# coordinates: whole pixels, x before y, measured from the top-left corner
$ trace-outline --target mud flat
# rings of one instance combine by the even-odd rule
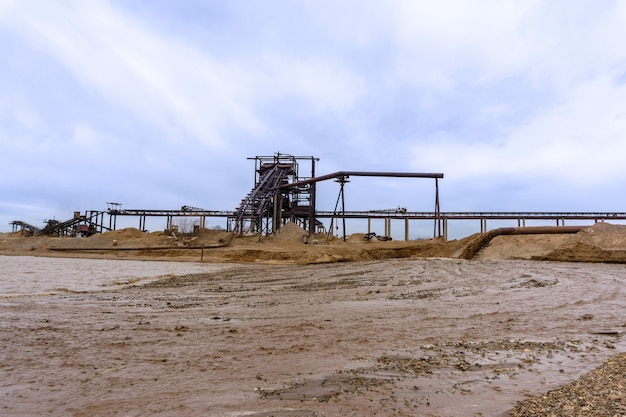
[[[172,277],[144,285],[133,285],[109,291],[67,293],[53,295],[0,298],[0,414],[4,416],[46,415],[65,416],[438,416],[623,415],[625,402],[624,356],[626,341],[621,332],[626,329],[626,266],[621,264],[479,259],[473,260],[409,258],[301,265],[273,265],[243,264],[210,273]],[[582,415],[580,410],[599,411]]]

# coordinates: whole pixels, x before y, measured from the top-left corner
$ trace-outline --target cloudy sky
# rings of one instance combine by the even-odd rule
[[[123,203],[123,208],[176,209],[185,204],[212,210],[233,210],[253,186],[253,163],[246,158],[278,152],[319,157],[318,175],[342,170],[442,172],[440,188],[442,211],[626,211],[626,19],[626,1],[529,0],[355,1],[123,0],[0,0],[0,231],[10,231],[9,221],[22,220],[41,226],[44,219],[69,219],[73,211],[102,210],[111,201]],[[416,211],[433,210],[434,182],[423,180],[354,179],[346,188],[347,209],[382,209],[400,206]],[[337,196],[337,183],[323,185],[319,209],[331,211]]]

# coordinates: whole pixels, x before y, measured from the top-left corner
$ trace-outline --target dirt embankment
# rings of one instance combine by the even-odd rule
[[[380,241],[375,238],[367,239],[364,234],[353,234],[345,240],[322,235],[307,237],[305,231],[293,224],[287,224],[275,236],[262,236],[258,235],[235,237],[229,232],[203,229],[197,236],[178,235],[168,235],[162,232],[145,233],[133,228],[118,230],[85,238],[65,237],[24,237],[17,235],[6,235],[0,239],[0,253],[11,255],[60,256],[112,258],[198,260],[201,256],[204,261],[250,263],[248,262],[307,264],[417,257],[452,257],[462,243],[458,241],[446,242],[441,239],[414,241]]]
[[[0,254],[17,255],[91,257],[110,258],[198,260],[221,262],[309,264],[401,258],[441,258],[511,260],[538,260],[584,262],[626,263],[626,226],[603,223],[598,223],[574,233],[556,233],[558,228],[546,233],[537,233],[530,228],[517,230],[513,233],[503,234],[498,231],[473,235],[460,240],[446,241],[439,239],[411,241],[380,241],[375,238],[369,239],[361,233],[351,235],[346,240],[321,236],[307,237],[305,231],[293,224],[286,225],[274,236],[252,236],[234,237],[230,232],[202,229],[198,235],[169,235],[162,232],[145,233],[133,228],[119,230],[84,238],[62,237],[23,237],[18,234],[5,234],[0,237]]]

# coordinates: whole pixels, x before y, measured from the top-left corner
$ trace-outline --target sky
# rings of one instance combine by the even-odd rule
[[[210,210],[234,210],[254,184],[254,162],[246,158],[277,153],[318,157],[317,175],[343,170],[429,172],[445,174],[439,185],[442,211],[551,211],[555,212],[626,211],[626,47],[626,2],[617,0],[439,0],[342,0],[197,0],[55,0],[0,0],[0,231],[10,231],[13,219],[41,226],[46,219],[68,220],[74,211],[105,210],[107,202],[118,202],[128,209],[178,209],[185,204]],[[434,184],[433,180],[354,178],[345,188],[346,210],[365,210],[404,207],[411,211],[433,211]],[[330,182],[319,186],[318,210],[333,210],[339,185]]]

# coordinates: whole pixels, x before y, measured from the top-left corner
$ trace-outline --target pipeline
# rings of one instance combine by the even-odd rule
[[[199,250],[226,247],[232,242],[234,236],[231,232],[229,239],[225,241],[213,244],[197,246],[162,246],[140,247],[116,247],[118,246],[108,247],[82,248],[54,247],[48,248],[48,250],[55,251],[70,252],[79,251],[83,252],[90,251],[144,251],[167,250]]]
[[[503,235],[541,234],[573,234],[590,227],[588,226],[535,226],[533,227],[510,227],[495,229],[481,235],[475,240],[470,243],[464,250],[460,257],[463,259],[472,259],[486,246],[490,243],[492,239],[498,236]]]

